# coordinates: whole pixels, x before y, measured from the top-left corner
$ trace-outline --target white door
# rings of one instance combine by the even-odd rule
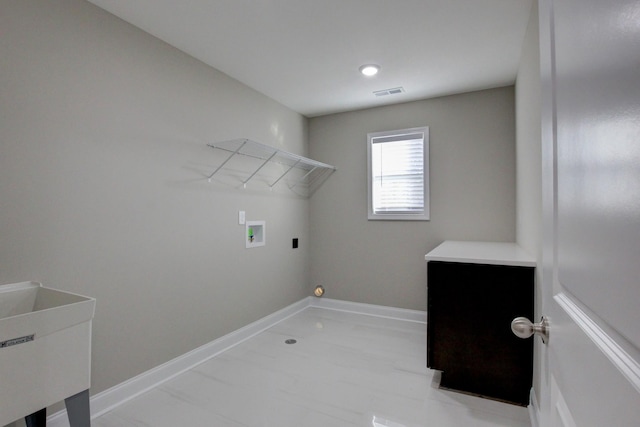
[[[543,162],[543,269],[541,313],[550,319],[550,341],[536,353],[542,355],[542,383],[540,390],[541,427],[576,426],[581,427],[640,426],[640,0],[539,0],[542,86]]]

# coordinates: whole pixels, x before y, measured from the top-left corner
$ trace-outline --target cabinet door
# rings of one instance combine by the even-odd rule
[[[514,317],[523,316],[533,318],[533,291],[534,269],[529,267],[519,267],[430,261],[428,265],[428,333],[427,366],[442,371],[441,386],[497,399],[527,405],[532,381],[533,351],[533,340],[520,340],[511,333],[510,324]]]

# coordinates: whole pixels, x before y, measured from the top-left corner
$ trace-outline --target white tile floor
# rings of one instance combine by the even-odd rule
[[[309,308],[191,370],[94,420],[93,427],[174,427],[178,426],[311,427],[347,427],[356,426],[379,427],[472,427],[498,426],[530,427],[527,409],[471,396],[437,389],[437,373],[425,368],[426,328],[424,324],[316,308]],[[290,338],[297,340],[295,344],[284,344]]]

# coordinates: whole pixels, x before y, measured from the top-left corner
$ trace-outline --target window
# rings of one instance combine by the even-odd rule
[[[393,131],[370,133],[367,136],[368,174],[368,220],[429,220],[429,182],[428,178],[429,152],[429,138],[428,127],[422,127]]]

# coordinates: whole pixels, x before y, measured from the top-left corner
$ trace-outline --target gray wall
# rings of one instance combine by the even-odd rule
[[[542,168],[541,142],[540,83],[540,67],[538,33],[538,19],[537,6],[534,2],[524,42],[516,83],[516,159],[517,205],[516,230],[517,242],[534,256],[541,260],[542,206],[541,174]]]
[[[516,149],[517,191],[516,240],[518,244],[536,258],[540,267],[542,263],[542,183],[541,106],[540,94],[541,90],[538,20],[538,5],[534,0],[524,43],[516,83]],[[542,364],[541,340],[534,340],[535,345],[534,372],[534,390],[539,391],[540,387]],[[540,319],[541,314],[538,310],[542,303],[540,291],[536,286],[535,319]],[[536,274],[537,283],[541,283],[542,268],[537,268]]]
[[[216,165],[204,143],[243,136],[305,155],[307,148],[307,119],[82,0],[2,0],[0,10],[0,284],[29,280],[98,298],[93,333],[93,393],[98,392],[271,313],[310,294],[308,279],[309,200],[280,194],[245,191],[207,183],[204,177]],[[238,225],[238,209],[246,210],[248,219],[267,221],[268,238],[265,248],[244,249],[244,229]],[[300,237],[301,249],[291,250],[291,237]]]
[[[433,99],[314,118],[310,120],[310,154],[339,168],[311,199],[311,280],[313,285],[322,284],[327,290],[327,297],[359,302],[422,310],[426,310],[426,265],[423,255],[445,240],[515,241],[515,141],[514,90],[513,86]],[[431,221],[367,221],[366,137],[367,133],[420,126],[430,126]]]

